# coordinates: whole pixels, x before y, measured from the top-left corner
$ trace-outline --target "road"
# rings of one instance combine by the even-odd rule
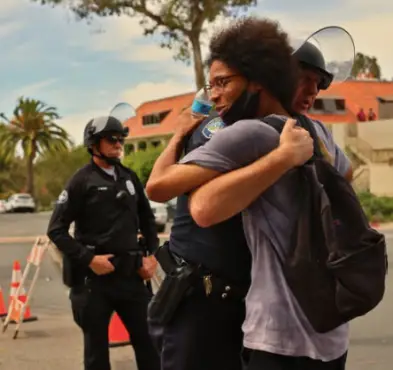
[[[59,267],[52,262],[48,255],[44,261],[31,306],[32,314],[38,317],[38,321],[23,324],[18,340],[12,340],[14,325],[10,325],[6,333],[0,335],[0,370],[43,370],[56,368],[56,370],[82,369],[81,361],[82,355],[81,351],[82,347],[81,336],[78,329],[73,323],[70,313],[67,291],[62,283]],[[391,272],[387,278],[387,287],[384,300],[374,311],[364,317],[353,321],[351,325],[351,338],[347,370],[388,370],[393,362],[393,321],[391,317],[393,310],[393,278]],[[34,235],[45,233],[48,214],[39,214],[37,215],[0,215],[0,236],[28,236],[32,230]],[[25,266],[27,254],[32,244],[18,243],[6,244],[2,243],[0,247],[0,282],[7,299],[9,290],[13,261],[17,259]],[[113,370],[131,369],[136,370],[131,346],[111,349],[111,354]],[[393,266],[393,228],[385,231],[388,242],[390,254],[390,265]]]
[[[0,214],[0,237],[23,237],[35,235],[45,235],[51,213],[49,212],[43,212],[41,213],[32,214],[26,213],[4,214]]]

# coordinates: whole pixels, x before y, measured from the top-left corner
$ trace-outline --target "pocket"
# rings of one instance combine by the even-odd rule
[[[80,328],[85,329],[88,324],[87,318],[90,316],[87,313],[91,295],[91,291],[89,287],[84,286],[80,287],[71,288],[69,296],[71,303],[72,310],[73,316],[75,322]]]

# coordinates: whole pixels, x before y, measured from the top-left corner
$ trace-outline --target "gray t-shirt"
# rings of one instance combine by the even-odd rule
[[[246,318],[243,325],[244,337],[244,346],[251,349],[266,351],[273,353],[297,357],[304,356],[325,361],[331,361],[343,355],[348,348],[348,325],[346,324],[328,333],[322,334],[315,332],[303,313],[286,282],[276,253],[284,256],[289,249],[290,237],[298,215],[300,200],[298,196],[298,171],[292,169],[271,187],[243,212],[244,228],[248,244],[252,254],[252,283],[246,298]],[[222,172],[227,172],[247,165],[262,157],[279,145],[279,134],[275,129],[258,120],[242,120],[216,133],[209,142],[185,156],[179,163],[193,163]],[[334,161],[335,166],[343,175],[348,171],[350,164],[346,156],[335,144],[329,131],[320,122],[314,122],[317,134]],[[276,116],[284,121],[288,118],[281,116]]]

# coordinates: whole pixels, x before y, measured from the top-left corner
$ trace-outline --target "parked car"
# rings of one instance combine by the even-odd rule
[[[174,216],[176,211],[177,203],[177,197],[166,202],[167,206],[168,213],[168,217],[169,221],[173,221],[174,220]]]
[[[36,208],[36,206],[35,202],[33,198],[30,194],[22,193],[17,193],[9,197],[7,201],[5,206],[7,212],[35,212]]]
[[[167,206],[165,203],[159,203],[149,200],[150,205],[154,215],[155,216],[155,220],[158,232],[162,232],[164,231],[169,219],[168,217],[168,213]]]

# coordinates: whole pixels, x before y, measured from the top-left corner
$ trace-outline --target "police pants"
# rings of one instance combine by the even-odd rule
[[[116,311],[130,335],[135,354],[138,370],[160,370],[159,357],[148,334],[147,319],[147,307],[150,295],[141,278],[137,275],[131,278],[124,278],[113,275],[94,277],[83,286],[70,289],[70,294],[73,316],[76,323],[82,329],[84,338],[84,370],[111,370],[109,355],[108,329],[112,313]]]
[[[285,356],[262,351],[256,351],[254,350],[249,352],[249,362],[247,370],[319,370],[345,370],[347,354],[345,354],[341,357],[335,360],[327,362],[324,362],[305,357],[297,357]]]
[[[176,311],[173,319],[165,327],[149,320],[149,330],[155,344],[161,354],[161,370],[242,370],[242,347],[243,335],[241,327],[245,317],[245,306],[243,301],[237,300],[223,299],[219,296],[206,296],[203,290],[201,289],[184,298]]]

